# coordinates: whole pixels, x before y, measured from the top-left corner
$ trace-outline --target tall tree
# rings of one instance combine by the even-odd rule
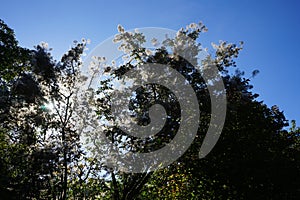
[[[107,78],[101,81],[98,93],[100,97],[97,101],[99,115],[108,121],[114,120],[111,111],[112,92],[115,88],[116,79],[126,86],[126,80],[122,83],[122,76],[127,72],[145,63],[157,63],[169,65],[183,75],[196,92],[201,112],[199,128],[196,139],[193,144],[181,158],[166,168],[152,173],[147,172],[140,174],[130,174],[117,171],[109,171],[111,175],[110,185],[113,191],[112,198],[117,199],[190,199],[224,198],[235,199],[298,198],[299,194],[299,147],[299,133],[293,131],[289,132],[284,129],[288,124],[282,111],[276,106],[270,108],[263,103],[257,100],[258,94],[252,93],[249,79],[239,70],[233,70],[236,65],[234,58],[238,57],[241,46],[221,41],[219,45],[212,45],[215,49],[214,55],[209,56],[198,66],[192,65],[199,52],[199,46],[196,41],[205,27],[192,24],[186,29],[181,29],[175,39],[168,39],[162,43],[166,46],[149,53],[143,46],[145,39],[141,33],[127,33],[123,28],[119,28],[120,34],[116,36],[115,41],[120,42],[120,49],[129,54],[127,62],[118,66],[108,66],[104,71]],[[149,107],[156,103],[163,105],[167,111],[167,120],[163,129],[153,138],[147,138],[143,141],[138,138],[130,136],[120,129],[118,125],[112,127],[105,124],[106,128],[104,132],[113,144],[127,151],[138,152],[148,152],[159,149],[172,140],[177,131],[180,120],[180,109],[176,97],[168,89],[158,85],[150,84],[139,87],[132,96],[129,106],[131,117],[136,117],[136,123],[140,125],[146,125],[150,123],[149,112]],[[216,66],[219,70],[225,86],[227,98],[227,112],[225,125],[220,139],[213,151],[205,158],[199,159],[198,154],[211,120],[211,107],[210,96],[205,81],[199,72],[203,70],[209,70],[209,64]],[[176,53],[178,50],[176,45],[184,43],[180,38],[180,34],[186,35],[192,39],[195,51],[190,52],[190,62]],[[257,74],[258,70],[254,70],[253,77]]]
[[[71,118],[73,110],[73,98],[74,88],[78,74],[78,68],[81,62],[80,58],[86,43],[75,43],[73,48],[66,53],[62,58],[60,62],[56,62],[51,56],[51,53],[46,43],[39,44],[35,50],[28,50],[18,46],[12,30],[2,20],[1,22],[1,104],[1,146],[0,150],[1,156],[1,169],[4,173],[1,177],[1,189],[6,193],[11,193],[10,198],[23,199],[27,198],[48,199],[66,199],[70,189],[69,181],[74,173],[70,170],[72,165],[76,165],[81,157],[82,151],[79,142],[79,134],[76,130],[74,125],[75,121]]]
[[[290,130],[286,130],[287,120],[277,106],[269,107],[257,99],[258,95],[253,93],[250,81],[241,71],[232,69],[237,66],[234,59],[238,56],[241,46],[224,42],[214,46],[213,55],[206,57],[201,63],[197,63],[197,56],[202,49],[198,41],[199,35],[207,29],[203,24],[191,24],[185,29],[179,30],[175,38],[167,38],[160,47],[151,51],[143,46],[146,42],[144,35],[138,32],[127,32],[120,26],[114,41],[120,43],[120,48],[128,57],[119,65],[115,63],[107,64],[102,57],[96,58],[90,67],[90,77],[101,76],[100,81],[96,83],[97,90],[89,89],[83,92],[82,88],[93,84],[81,69],[82,63],[81,58],[87,41],[75,42],[71,49],[58,62],[53,59],[46,43],[39,44],[33,51],[18,46],[14,33],[4,22],[0,22],[0,169],[0,190],[3,198],[10,199],[151,199],[211,199],[215,198],[240,199],[297,199],[300,195],[299,130],[293,120]],[[182,122],[180,105],[176,96],[170,89],[158,84],[147,84],[137,88],[130,98],[127,113],[139,125],[144,126],[151,123],[149,108],[156,103],[162,105],[166,111],[166,120],[163,128],[154,136],[150,136],[143,139],[127,134],[120,127],[120,122],[116,121],[111,111],[113,91],[122,84],[129,85],[131,80],[123,79],[123,74],[144,64],[160,64],[167,65],[182,75],[195,92],[199,104],[200,112],[199,128],[195,140],[181,158],[164,168],[151,172],[151,165],[145,164],[142,173],[126,173],[113,165],[120,161],[109,152],[115,146],[125,153],[142,153],[154,151],[163,147],[174,139]],[[212,77],[207,81],[200,75],[203,71],[211,69],[210,65],[217,66],[226,89],[227,101],[226,121],[220,138],[213,151],[204,158],[199,159],[199,151],[212,118],[211,95],[217,96],[226,91],[215,91],[211,94],[208,89],[208,84],[214,84],[217,80]],[[99,138],[109,138],[110,143],[99,144]],[[189,46],[188,51],[183,51],[183,45]],[[187,95],[187,91],[182,91],[182,95]],[[191,125],[195,121],[187,121]],[[148,75],[142,72],[141,76]]]

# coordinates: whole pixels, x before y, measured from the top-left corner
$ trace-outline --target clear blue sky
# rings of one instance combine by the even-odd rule
[[[239,68],[245,71],[250,78],[253,69],[261,70],[259,75],[253,79],[254,91],[260,94],[260,99],[270,106],[277,105],[282,109],[289,120],[296,119],[300,126],[300,13],[300,1],[296,0],[243,1],[237,0],[198,0],[136,1],[131,0],[121,1],[101,1],[91,0],[81,1],[69,0],[35,1],[0,0],[0,16],[10,27],[14,29],[21,46],[31,48],[42,41],[48,42],[50,47],[54,48],[53,53],[57,60],[71,45],[73,40],[79,40],[83,38],[91,39],[90,49],[105,39],[115,34],[117,25],[121,24],[127,29],[142,27],[164,27],[176,30],[192,22],[203,21],[210,31],[202,36],[201,43],[206,47],[212,42],[217,43],[220,39],[235,43],[242,41],[246,42],[237,63]]]

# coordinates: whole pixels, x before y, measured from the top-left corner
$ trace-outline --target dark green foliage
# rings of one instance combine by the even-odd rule
[[[126,63],[114,69],[108,66],[105,71],[107,79],[101,80],[97,93],[103,96],[97,99],[97,114],[102,118],[111,119],[109,91],[112,87],[111,82],[113,78],[119,78],[138,63],[154,63],[167,64],[184,76],[196,93],[201,111],[199,128],[196,139],[186,153],[174,163],[163,169],[152,172],[133,174],[113,170],[104,165],[101,159],[93,158],[84,153],[80,139],[80,132],[77,128],[77,121],[72,118],[74,114],[73,100],[75,84],[80,74],[81,57],[86,44],[76,42],[58,63],[51,56],[51,52],[39,44],[33,51],[18,46],[13,31],[0,19],[0,172],[0,199],[113,199],[117,200],[134,199],[300,199],[300,130],[292,120],[291,129],[287,130],[288,122],[277,106],[270,107],[257,100],[258,94],[254,94],[249,79],[244,78],[244,73],[237,70],[234,74],[229,73],[236,64],[234,58],[238,56],[242,47],[224,42],[216,47],[214,63],[220,71],[225,85],[227,97],[227,112],[225,125],[220,139],[210,154],[199,160],[199,151],[211,118],[211,104],[207,86],[199,71],[191,63],[164,48],[157,49],[153,55],[147,55],[144,48],[133,49],[130,55],[136,62]],[[129,136],[116,126],[111,129],[107,129],[105,133],[112,143],[119,144],[122,148],[135,152],[149,152],[160,148],[172,140],[180,124],[180,106],[176,97],[168,88],[153,83],[138,88],[130,101],[129,108],[138,125],[146,125],[150,123],[149,112],[151,105],[158,103],[166,108],[167,118],[164,128],[154,137],[150,137],[143,140]],[[195,41],[206,28],[202,26],[197,30],[191,32],[183,29],[182,33],[189,36]],[[55,104],[55,109],[51,110],[47,106],[51,102]],[[138,44],[138,38],[145,39],[138,33],[134,42]],[[196,55],[193,51],[191,57],[193,63]],[[252,77],[259,72],[254,71]]]
[[[9,199],[66,199],[69,188],[68,182],[70,174],[70,165],[77,163],[82,154],[79,142],[79,135],[72,127],[72,122],[70,121],[71,95],[71,90],[63,94],[58,86],[58,82],[63,83],[70,89],[74,84],[74,78],[77,72],[76,69],[80,63],[79,58],[84,48],[84,44],[76,44],[63,58],[60,63],[54,61],[48,49],[39,45],[35,49],[30,51],[19,47],[12,30],[2,21],[0,21],[0,42],[1,46],[0,79],[0,93],[1,97],[0,116],[1,123],[0,130],[0,153],[1,157],[0,164],[1,175],[0,180],[0,189],[2,194],[7,194]],[[52,102],[58,102],[56,110],[49,110],[47,106]]]
[[[1,53],[0,60],[1,65],[0,68],[0,76],[2,80],[0,81],[10,81],[12,80],[21,73],[28,68],[28,66],[30,59],[30,51],[27,49],[18,46],[18,43],[15,38],[14,31],[7,26],[1,19],[0,22],[0,55]]]
[[[222,134],[217,144],[209,155],[201,160],[197,157],[203,137],[206,132],[205,128],[199,129],[198,136],[189,150],[184,156],[167,168],[156,172],[150,181],[151,187],[147,186],[142,194],[143,199],[298,199],[300,196],[300,186],[299,133],[299,131],[293,123],[291,131],[284,130],[288,124],[282,111],[276,106],[269,108],[262,102],[255,100],[259,96],[251,92],[252,87],[249,83],[250,80],[243,78],[243,74],[238,71],[232,75],[224,73],[223,79],[226,87],[228,108],[227,112],[225,125],[223,129]],[[202,117],[202,126],[207,127],[205,123],[209,117],[205,113]],[[149,193],[160,194],[159,198],[155,195],[149,197]]]

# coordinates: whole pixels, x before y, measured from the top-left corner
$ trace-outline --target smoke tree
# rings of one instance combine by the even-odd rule
[[[290,131],[285,128],[288,124],[282,111],[276,106],[269,107],[262,102],[257,100],[258,94],[253,93],[249,78],[236,67],[235,59],[242,48],[242,44],[236,45],[223,41],[213,46],[201,61],[197,60],[199,54],[207,52],[199,43],[202,33],[208,30],[202,23],[197,24],[193,23],[178,31],[174,37],[167,37],[162,41],[152,38],[155,49],[146,48],[147,41],[143,33],[136,31],[127,31],[119,24],[117,34],[114,39],[123,55],[123,59],[116,59],[111,62],[101,55],[94,57],[88,68],[84,68],[82,60],[88,41],[84,39],[80,42],[75,41],[70,50],[65,53],[59,62],[53,59],[47,43],[42,43],[31,50],[18,46],[14,33],[4,22],[0,21],[0,166],[0,191],[4,198],[17,199],[195,199],[223,198],[232,199],[277,199],[295,199],[300,196],[299,183],[299,130],[293,120]],[[130,95],[128,107],[123,114],[129,116],[122,120],[116,119],[112,112],[113,96],[115,90],[125,90],[124,85],[129,87],[135,79],[123,79],[125,73],[146,64],[158,64],[167,65],[182,75],[196,94],[200,113],[196,137],[185,153],[172,164],[153,170],[151,164],[144,165],[144,170],[139,173],[132,173],[121,168],[127,164],[119,160],[120,156],[154,151],[164,147],[175,138],[182,121],[181,116],[181,107],[176,96],[170,89],[159,84],[151,84],[141,85]],[[211,96],[208,86],[220,80],[211,76],[208,82],[203,78],[202,73],[211,70],[211,65],[216,67],[227,91],[221,90],[215,91],[214,95],[226,94],[227,103],[226,120],[220,139],[212,151],[204,158],[199,158],[199,152],[213,118]],[[158,103],[167,111],[163,128],[156,134],[142,139],[128,134],[120,128],[133,122],[140,126],[146,126],[156,119],[151,118],[150,107]],[[147,74],[141,70],[140,76],[147,80]],[[182,96],[187,96],[188,92],[182,90]],[[165,163],[153,163],[160,167]],[[187,120],[189,125],[196,122]],[[168,73],[162,70],[162,76]],[[259,72],[254,70],[253,76]]]

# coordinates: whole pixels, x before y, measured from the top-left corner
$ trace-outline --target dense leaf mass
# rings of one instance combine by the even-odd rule
[[[82,64],[81,60],[87,41],[75,42],[70,50],[58,61],[53,59],[46,43],[41,44],[30,50],[19,46],[12,29],[0,19],[0,189],[1,199],[113,199],[117,200],[146,199],[300,199],[300,130],[292,120],[290,128],[283,112],[276,106],[269,107],[257,99],[258,95],[250,91],[253,87],[243,73],[236,68],[235,60],[243,46],[222,42],[213,45],[215,54],[208,56],[200,65],[195,65],[201,45],[197,43],[198,39],[207,29],[202,23],[198,24],[192,23],[185,29],[178,31],[177,38],[164,41],[162,46],[153,51],[144,48],[145,38],[141,33],[126,32],[122,26],[118,26],[119,33],[113,41],[120,43],[120,48],[128,57],[124,63],[117,66],[106,66],[103,70],[103,77],[99,83],[97,90],[86,94],[79,94],[78,88],[86,78],[80,70]],[[122,80],[122,75],[143,63],[157,63],[169,65],[183,76],[195,91],[200,107],[200,122],[196,138],[184,155],[171,165],[153,172],[131,174],[109,168],[104,162],[106,155],[97,155],[87,147],[83,148],[84,143],[95,142],[96,135],[81,125],[92,127],[102,121],[102,133],[114,144],[126,151],[139,152],[150,152],[161,148],[172,140],[176,134],[181,123],[180,112],[181,107],[176,96],[167,88],[157,84],[149,84],[139,87],[132,96],[128,107],[137,124],[144,126],[150,123],[149,108],[156,103],[165,107],[167,118],[165,125],[155,136],[142,139],[125,134],[117,125],[106,123],[112,120],[110,96],[115,80]],[[220,92],[226,92],[227,102],[226,120],[219,142],[205,158],[199,159],[199,151],[212,117],[210,95],[206,83],[201,75],[201,70],[210,70],[210,64],[217,66],[224,83],[226,91],[216,91],[216,95]],[[183,53],[189,57],[189,61],[177,54],[182,44],[191,46],[192,51]],[[79,95],[88,95],[94,106],[91,110]],[[95,113],[98,121],[85,117],[87,113]],[[190,37],[190,42],[180,40],[182,35]],[[91,67],[93,73],[98,73],[98,69]],[[258,74],[256,69],[252,77]],[[105,58],[98,58],[102,63]],[[216,81],[212,78],[210,84]]]

